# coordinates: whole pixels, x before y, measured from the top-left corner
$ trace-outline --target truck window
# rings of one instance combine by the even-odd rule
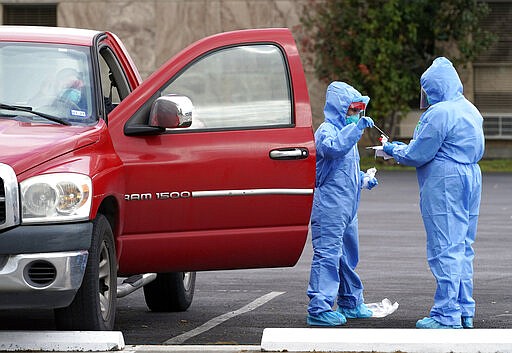
[[[183,72],[163,90],[162,94],[178,94],[187,96],[191,99],[195,109],[192,127],[185,129],[180,129],[181,132],[197,129],[259,128],[264,127],[289,126],[292,122],[292,107],[291,92],[286,62],[283,54],[278,46],[267,44],[259,44],[225,48],[206,55],[198,60]]]
[[[100,50],[99,62],[100,68],[101,83],[104,101],[107,114],[115,108],[130,92],[129,86],[123,71],[115,56],[108,47],[105,47]]]
[[[8,104],[25,107],[32,110],[49,114],[69,121],[73,123],[93,123],[97,120],[93,113],[94,109],[91,80],[90,54],[87,48],[79,46],[48,44],[36,44],[13,42],[0,44],[0,102]],[[36,116],[19,112],[20,118],[35,120],[45,120]]]

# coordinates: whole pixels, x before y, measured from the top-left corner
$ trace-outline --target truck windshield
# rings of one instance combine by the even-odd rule
[[[64,45],[9,42],[2,42],[0,46],[0,102],[6,105],[23,108],[14,111],[16,118],[24,120],[29,119],[51,123],[51,120],[45,119],[44,115],[55,117],[57,121],[64,120],[74,125],[92,124],[96,121],[92,88],[92,73],[89,47]],[[43,113],[38,115],[31,112]],[[9,113],[13,115],[12,109]]]

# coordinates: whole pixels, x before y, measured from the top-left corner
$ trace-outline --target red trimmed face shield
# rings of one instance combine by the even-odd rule
[[[349,105],[348,109],[347,114],[348,119],[351,120],[357,121],[361,117],[365,115],[366,104],[363,102],[353,102]]]
[[[349,106],[348,110],[349,109],[364,111],[366,108],[366,104],[363,102],[352,102]]]

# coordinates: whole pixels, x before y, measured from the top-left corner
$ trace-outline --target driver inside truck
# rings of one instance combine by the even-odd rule
[[[82,96],[84,84],[80,77],[80,74],[75,69],[69,68],[64,68],[57,73],[56,80],[56,84],[55,88],[57,93],[57,98],[81,110],[85,110],[79,105],[83,101]]]
[[[65,107],[77,111],[84,112],[87,110],[85,97],[83,93],[84,89],[84,84],[77,70],[68,67],[60,70],[53,78],[46,79],[42,82],[38,93],[28,102],[30,106],[37,110],[43,109],[47,106],[60,108]]]

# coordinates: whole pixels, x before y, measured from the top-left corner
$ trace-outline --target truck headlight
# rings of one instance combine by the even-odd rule
[[[20,183],[21,191],[22,219],[22,223],[31,223],[64,222],[82,220],[88,220],[90,212],[92,197],[92,186],[91,179],[86,175],[71,173],[56,173],[54,174],[48,174],[32,177]]]

